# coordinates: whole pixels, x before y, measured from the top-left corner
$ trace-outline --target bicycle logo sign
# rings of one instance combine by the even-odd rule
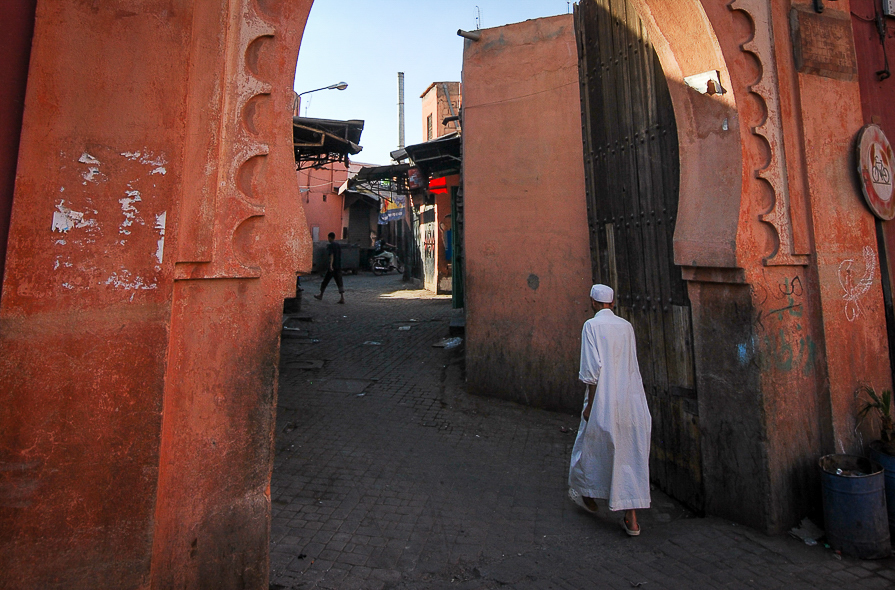
[[[874,185],[891,185],[891,179],[889,170],[886,166],[881,155],[877,154],[875,158],[874,164],[871,170],[871,179]]]
[[[875,215],[884,220],[890,220],[895,218],[895,199],[893,199],[893,177],[895,177],[895,159],[892,147],[881,128],[873,124],[863,127],[858,136],[855,149],[863,196],[868,206]]]

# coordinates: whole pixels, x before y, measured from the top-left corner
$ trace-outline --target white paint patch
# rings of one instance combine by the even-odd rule
[[[125,191],[128,196],[119,200],[125,219],[119,227],[119,234],[130,235],[130,231],[125,229],[133,225],[138,211],[134,204],[142,201],[140,192],[135,190]]]
[[[54,271],[59,269],[60,267],[65,268],[73,268],[73,263],[69,261],[63,261],[62,256],[58,256],[55,261],[53,269]]]
[[[161,154],[157,155],[148,150],[130,152],[132,151],[122,152],[120,155],[132,161],[138,161],[142,164],[158,167],[164,166],[167,162],[165,155]],[[160,173],[164,174],[166,172],[163,171]]]
[[[160,236],[157,245],[156,258],[159,264],[162,264],[164,251],[164,241],[166,222],[166,212],[162,212],[161,214],[156,215],[155,229],[159,231]]]
[[[97,182],[103,178],[99,168],[101,162],[85,151],[78,160],[78,162],[88,165],[87,171],[81,173],[85,182],[81,184],[85,184],[88,182]]]
[[[67,283],[63,283],[62,286],[64,288],[70,290],[74,289],[74,288],[71,284]]]
[[[130,272],[126,270],[122,270],[120,276],[119,273],[114,273],[104,282],[99,284],[111,285],[117,288],[128,290],[152,290],[157,289],[156,283],[146,283],[143,278],[139,276],[133,277]]]
[[[68,241],[60,239],[58,240],[56,240],[55,244],[58,245],[66,245]]]
[[[145,152],[143,158],[139,161],[143,164],[159,167],[163,166],[168,163],[164,155],[165,154],[156,155],[149,152]]]
[[[81,156],[78,161],[81,163],[95,165],[100,165],[101,162],[86,152],[84,152]]]
[[[101,176],[100,172],[98,167],[90,166],[87,171],[82,173],[82,177],[84,178],[85,182],[81,184],[85,184],[88,182],[97,182],[97,177]]]
[[[168,163],[165,154],[159,154],[157,155],[147,149],[141,151],[130,151],[122,152],[120,155],[132,161],[137,161],[141,164],[154,167],[149,173],[150,176],[155,175],[167,175],[166,163]]]
[[[53,215],[51,230],[65,233],[74,228],[87,228],[96,226],[96,220],[88,219],[84,219],[84,213],[72,210],[64,206],[64,199],[56,206],[57,210]],[[57,244],[61,241],[56,241]]]

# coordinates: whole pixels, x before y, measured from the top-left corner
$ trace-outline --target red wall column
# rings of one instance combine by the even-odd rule
[[[0,587],[85,589],[266,588],[273,427],[282,300],[294,293],[295,271],[310,268],[310,245],[303,213],[297,201],[290,114],[297,52],[311,3],[244,0],[197,2],[111,0],[102,2],[38,2],[0,312],[0,562]]]

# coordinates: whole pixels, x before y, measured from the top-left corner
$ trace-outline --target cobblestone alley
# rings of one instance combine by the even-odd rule
[[[790,537],[771,537],[717,518],[698,518],[658,491],[653,492],[653,508],[639,514],[644,533],[638,538],[627,538],[603,502],[597,518],[577,508],[566,497],[568,460],[578,421],[576,416],[551,413],[464,394],[461,350],[432,347],[448,335],[450,297],[406,289],[397,274],[378,277],[364,274],[345,277],[347,305],[339,305],[334,283],[320,302],[309,297],[319,290],[319,277],[304,280],[303,322],[293,317],[282,343],[275,465],[272,484],[271,589],[278,589],[605,588],[788,588],[895,588],[895,561],[860,561],[838,556],[821,545],[810,547]]]

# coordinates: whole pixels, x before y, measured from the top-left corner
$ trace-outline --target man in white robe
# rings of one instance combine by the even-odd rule
[[[579,378],[587,387],[582,417],[572,453],[569,477],[569,496],[587,511],[596,512],[595,498],[607,499],[611,511],[626,510],[622,524],[627,534],[635,536],[640,533],[635,510],[650,507],[649,460],[651,420],[637,360],[634,330],[630,323],[613,313],[614,293],[610,287],[596,284],[591,291],[591,306],[597,314],[583,326]]]

